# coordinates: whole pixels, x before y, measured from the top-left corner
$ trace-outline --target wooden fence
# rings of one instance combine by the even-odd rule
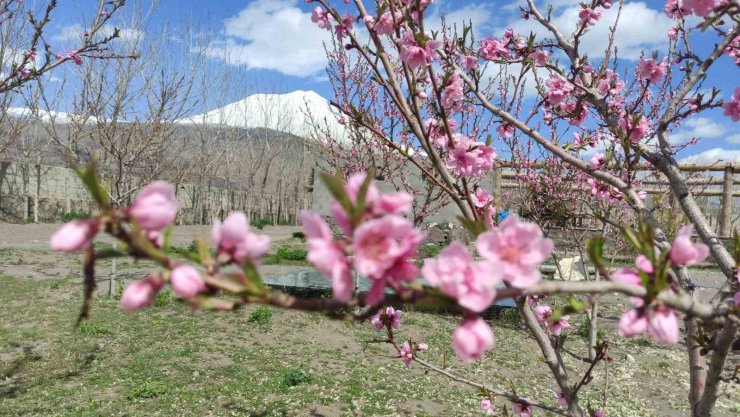
[[[740,163],[732,163],[719,162],[710,164],[679,164],[679,169],[683,172],[689,174],[688,185],[692,194],[697,196],[720,197],[719,223],[718,232],[720,236],[731,236],[733,227],[732,219],[734,199],[740,196],[740,190],[735,188],[740,182],[740,178],[735,177],[735,173],[740,174]],[[500,196],[503,189],[520,188],[518,183],[504,180],[512,180],[517,178],[517,174],[510,170],[515,166],[511,163],[506,162],[497,165],[494,172],[495,178],[495,195]],[[661,195],[670,193],[668,180],[650,166],[641,164],[636,167],[637,171],[648,172],[652,175],[661,175],[660,179],[647,179],[641,180],[642,184],[649,187],[641,189],[650,195]],[[699,173],[704,174],[722,172],[722,178],[690,178],[691,174]],[[536,162],[530,165],[535,169],[545,168],[545,164],[541,162]],[[574,191],[586,192],[586,189],[574,186]]]

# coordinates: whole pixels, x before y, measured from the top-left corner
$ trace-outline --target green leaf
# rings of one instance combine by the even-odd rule
[[[348,213],[352,213],[352,203],[346,191],[345,185],[343,180],[339,174],[335,175],[330,175],[326,173],[321,173],[320,177],[322,181],[327,187],[334,198],[343,208]]]
[[[222,310],[233,310],[237,304],[231,300],[227,300],[219,298],[202,295],[200,295],[190,298],[190,302],[196,305],[199,309]]]
[[[642,248],[642,244],[640,239],[639,238],[637,233],[633,228],[629,227],[626,227],[622,229],[622,233],[627,240],[637,249],[639,250]]]
[[[474,236],[472,237],[476,237],[487,230],[485,224],[480,220],[471,220],[466,218],[462,216],[458,216],[458,219],[466,230]]]
[[[554,309],[553,314],[547,320],[551,323],[560,320],[563,316],[567,315],[580,313],[584,311],[588,308],[588,304],[580,300],[573,296],[568,297],[568,305],[561,308]]]
[[[97,172],[96,167],[94,162],[92,162],[86,167],[76,167],[75,170],[77,174],[90,193],[93,198],[101,208],[106,208],[110,206],[109,196],[106,190],[100,183],[100,179]]]
[[[600,268],[604,263],[603,256],[603,252],[604,240],[602,236],[596,236],[590,240],[587,247],[589,258],[593,264]]]
[[[247,290],[247,286],[236,277],[232,275],[225,275],[217,277],[209,276],[205,276],[205,282],[210,286],[225,291],[235,294],[241,293]]]
[[[244,268],[244,273],[246,280],[246,292],[251,295],[258,296],[266,295],[270,291],[263,282],[257,270],[254,265],[247,261]]]
[[[367,192],[370,184],[373,180],[375,176],[375,172],[374,168],[370,168],[367,172],[364,180],[358,192],[356,203],[352,211],[352,217],[351,221],[354,227],[355,226],[360,223],[362,216],[365,212],[365,207]]]
[[[490,146],[493,140],[493,138],[491,134],[490,133],[487,137],[485,142],[486,146]]]

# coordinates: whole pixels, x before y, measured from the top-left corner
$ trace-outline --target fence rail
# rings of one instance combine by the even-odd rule
[[[679,164],[679,169],[683,172],[692,173],[723,172],[722,178],[691,178],[687,179],[687,185],[701,188],[690,190],[692,194],[697,196],[720,197],[719,227],[717,232],[722,236],[728,236],[732,234],[732,220],[734,199],[740,196],[740,189],[736,189],[735,185],[740,185],[740,178],[736,178],[735,173],[740,174],[740,163],[716,162],[718,163],[704,164],[695,163],[687,164]],[[495,167],[495,195],[500,196],[503,189],[514,189],[521,186],[514,182],[507,182],[503,180],[513,180],[517,178],[517,173],[504,170],[515,168],[513,163],[507,161],[499,164]],[[669,183],[667,179],[647,179],[640,181],[644,185],[651,186],[641,190],[650,195],[661,195],[670,193]],[[644,164],[635,165],[635,170],[661,175],[652,166]],[[526,167],[537,169],[547,168],[546,163],[536,161]],[[588,188],[582,186],[574,185],[572,189],[578,192],[589,192]]]

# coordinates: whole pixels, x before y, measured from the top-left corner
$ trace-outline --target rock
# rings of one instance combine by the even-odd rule
[[[555,272],[555,279],[567,281],[584,281],[587,279],[588,273],[585,265],[580,256],[574,256],[576,257],[564,258],[558,261],[558,267]]]

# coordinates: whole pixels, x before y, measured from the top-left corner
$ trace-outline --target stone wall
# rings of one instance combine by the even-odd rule
[[[33,221],[36,195],[38,195],[38,218],[40,222],[59,222],[63,214],[72,212],[85,213],[94,212],[96,208],[86,189],[73,170],[65,167],[53,166],[42,166],[37,169],[34,165],[12,162],[0,162],[0,222],[20,223]],[[176,192],[180,206],[178,224],[190,224],[209,223],[215,218],[223,218],[231,211],[239,210],[247,212],[249,218],[267,218],[275,223],[296,224],[297,213],[302,209],[310,207],[311,201],[304,196],[297,199],[269,195],[254,195],[216,187],[201,187],[191,184],[178,184]]]

